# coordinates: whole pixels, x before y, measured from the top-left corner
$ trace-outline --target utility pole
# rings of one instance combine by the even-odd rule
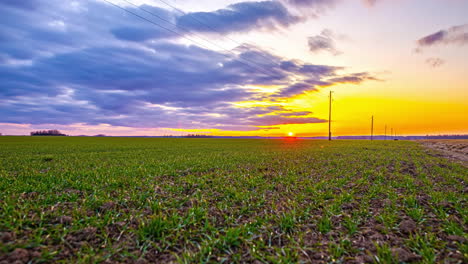
[[[393,136],[393,128],[391,128],[391,133],[390,138],[394,137]]]
[[[385,125],[385,129],[384,140],[387,140],[387,125]]]
[[[332,93],[334,92],[330,91],[329,100],[329,141],[333,140],[332,139],[331,125],[332,113]]]
[[[373,136],[374,124],[374,116],[372,116],[371,123],[371,140],[373,140]]]

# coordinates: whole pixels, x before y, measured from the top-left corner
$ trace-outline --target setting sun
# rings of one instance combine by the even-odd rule
[[[295,136],[294,135],[294,133],[292,132],[288,132],[288,136],[291,137]]]

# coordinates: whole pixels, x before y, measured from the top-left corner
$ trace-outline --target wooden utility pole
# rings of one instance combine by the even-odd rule
[[[329,100],[329,141],[333,140],[332,139],[331,125],[332,115],[332,93],[334,92],[330,91]]]
[[[371,123],[371,140],[373,140],[373,136],[374,124],[374,116],[372,116]]]

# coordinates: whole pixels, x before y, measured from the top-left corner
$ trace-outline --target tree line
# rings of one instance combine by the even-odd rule
[[[58,130],[43,130],[39,131],[34,131],[29,134],[32,136],[66,136],[66,135],[62,133]]]

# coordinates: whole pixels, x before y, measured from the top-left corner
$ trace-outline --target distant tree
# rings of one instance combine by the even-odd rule
[[[189,134],[183,137],[190,138],[212,138],[212,136],[200,134]]]
[[[58,130],[44,130],[40,131],[34,131],[29,134],[32,136],[66,136],[66,135],[62,133]]]

